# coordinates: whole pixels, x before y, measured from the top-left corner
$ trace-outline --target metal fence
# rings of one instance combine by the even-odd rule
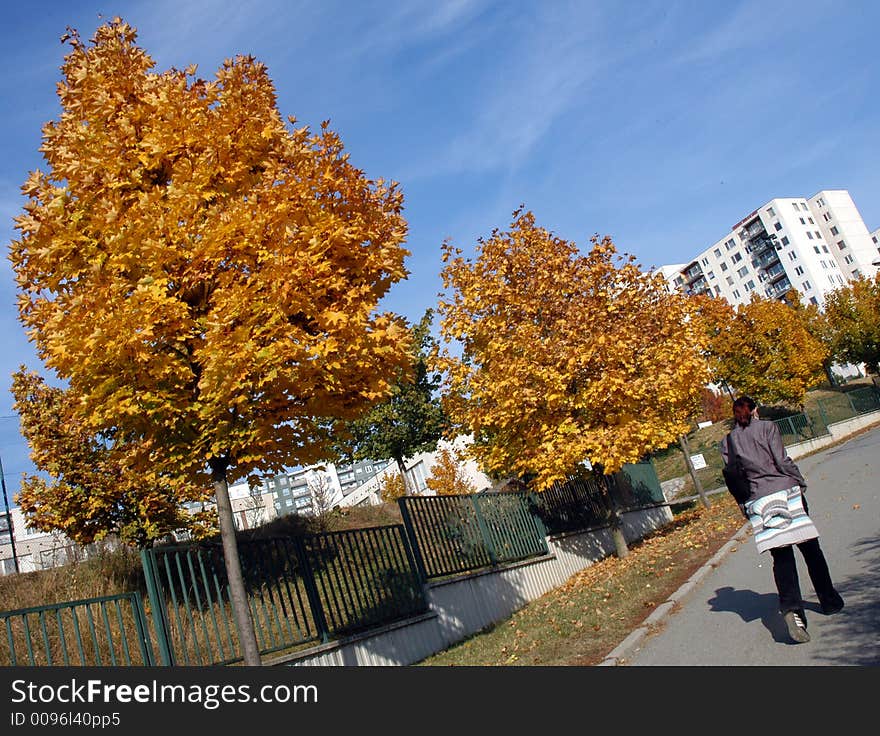
[[[548,550],[543,526],[537,516],[531,512],[528,495],[523,493],[480,493],[480,494],[425,497],[403,497],[398,500],[406,529],[414,543],[416,563],[424,579],[436,578],[546,554]]]
[[[293,537],[238,542],[240,562],[260,653],[268,654],[354,632],[380,623],[424,612],[428,607],[402,525]],[[218,543],[155,548],[141,552],[147,586],[158,638],[158,647],[163,664],[200,665],[231,664],[242,660],[231,604],[222,547]]]
[[[827,425],[820,416],[811,416],[805,413],[801,413],[778,419],[773,422],[779,430],[782,437],[785,446],[830,434]]]
[[[5,635],[0,642],[0,666],[151,666],[155,663],[141,597],[138,592],[126,593],[2,612],[0,618]]]
[[[858,415],[880,410],[880,390],[873,386],[868,386],[863,388],[853,390],[817,400],[817,409],[823,421],[828,424],[846,420]]]
[[[549,488],[539,493],[532,494],[531,498],[534,505],[534,510],[541,520],[548,533],[552,534],[582,530],[609,523],[611,516],[611,507],[607,486],[603,479],[594,477],[578,477],[555,483]]]

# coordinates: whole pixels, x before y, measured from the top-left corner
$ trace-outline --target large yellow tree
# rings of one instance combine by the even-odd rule
[[[690,301],[667,291],[659,277],[641,271],[632,258],[618,256],[611,239],[594,237],[589,252],[583,255],[574,243],[559,238],[537,225],[531,212],[516,211],[509,230],[478,241],[475,258],[467,258],[449,243],[444,244],[443,294],[439,306],[443,344],[436,361],[444,372],[447,410],[460,431],[473,434],[475,442],[469,448],[487,473],[532,477],[533,488],[543,489],[564,478],[587,458],[609,474],[672,442],[687,428],[709,374],[701,351],[705,336],[689,319]]]
[[[353,419],[386,394],[390,383],[408,361],[409,337],[403,320],[375,309],[392,284],[406,277],[402,194],[394,183],[370,179],[350,162],[339,137],[324,123],[316,133],[281,118],[266,66],[250,56],[226,60],[211,81],[196,77],[196,68],[155,72],[152,58],[136,44],[136,31],[118,18],[100,27],[89,43],[71,31],[59,86],[60,118],[44,126],[42,148],[47,170],[32,172],[22,189],[28,200],[16,223],[20,236],[10,247],[19,290],[20,317],[46,366],[66,381],[78,400],[78,414],[94,431],[117,428],[144,446],[140,468],[146,487],[164,473],[214,485],[236,619],[247,664],[260,662],[239,568],[226,482],[248,474],[317,461],[328,451],[328,428],[335,419]]]

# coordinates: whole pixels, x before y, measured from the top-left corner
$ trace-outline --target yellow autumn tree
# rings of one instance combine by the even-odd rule
[[[426,486],[440,496],[447,495],[471,494],[476,492],[477,488],[464,471],[462,464],[464,458],[461,452],[445,446],[438,450],[430,475],[426,480]]]
[[[378,485],[378,494],[380,499],[386,503],[393,503],[403,496],[407,495],[407,489],[404,477],[401,473],[388,474],[379,480]]]
[[[171,531],[186,529],[198,536],[216,529],[213,515],[202,512],[191,514],[184,510],[185,503],[209,501],[211,496],[206,487],[164,480],[146,487],[141,472],[143,446],[136,442],[127,442],[117,433],[95,433],[76,412],[76,397],[66,390],[50,386],[36,373],[22,368],[13,375],[12,391],[15,401],[13,407],[20,419],[21,431],[31,449],[31,459],[43,475],[24,475],[16,499],[30,526],[46,532],[60,531],[79,544],[88,544],[114,533],[125,542],[142,548]]]
[[[327,454],[331,423],[355,418],[383,396],[408,359],[409,337],[403,320],[375,309],[392,284],[406,277],[402,196],[396,184],[370,179],[351,163],[341,141],[325,121],[318,133],[282,119],[266,67],[249,55],[228,59],[209,81],[196,76],[196,68],[156,72],[151,57],[137,45],[136,29],[117,18],[99,28],[88,43],[71,30],[58,91],[62,115],[44,126],[42,147],[47,169],[33,172],[22,187],[27,200],[9,251],[19,289],[19,316],[46,367],[68,382],[80,418],[95,432],[115,428],[143,446],[139,467],[146,488],[163,475],[214,485],[231,595],[246,664],[260,663],[240,571],[226,483],[255,471],[274,472],[290,465],[311,464]]]
[[[824,362],[829,350],[819,339],[810,333],[800,315],[784,302],[754,295],[749,303],[739,305],[735,311],[717,304],[711,309],[700,309],[702,323],[710,335],[709,352],[715,379],[724,382],[739,394],[747,394],[763,404],[786,403],[802,406],[805,391],[822,379]],[[721,300],[707,300],[703,305]]]
[[[862,277],[828,294],[825,300],[825,313],[827,318],[832,349],[842,359],[856,364],[864,363],[868,372],[877,375],[880,371],[880,273],[872,279]]]
[[[658,276],[642,272],[631,257],[619,256],[610,238],[593,237],[591,250],[583,255],[574,243],[558,238],[536,224],[533,213],[517,210],[508,232],[494,231],[488,239],[478,239],[475,258],[466,258],[448,242],[443,245],[443,293],[439,305],[443,345],[435,360],[444,373],[446,408],[458,431],[474,435],[469,449],[485,472],[494,475],[531,476],[533,488],[542,489],[563,479],[587,458],[610,474],[673,442],[687,429],[708,376],[702,353],[703,335],[689,319],[690,302],[680,295],[669,293]]]

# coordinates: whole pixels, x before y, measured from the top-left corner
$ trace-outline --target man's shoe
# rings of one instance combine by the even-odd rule
[[[789,611],[782,614],[787,627],[788,633],[792,640],[797,643],[805,643],[810,641],[810,636],[806,629],[805,617],[799,612],[793,611]]]
[[[844,601],[838,594],[836,598],[826,603],[822,601],[821,608],[824,615],[831,615],[837,613],[844,608]]]

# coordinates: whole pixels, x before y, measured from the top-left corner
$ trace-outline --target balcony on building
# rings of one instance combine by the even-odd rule
[[[698,261],[692,263],[682,272],[686,283],[689,289],[693,288],[695,282],[699,279],[705,280],[703,271]]]

